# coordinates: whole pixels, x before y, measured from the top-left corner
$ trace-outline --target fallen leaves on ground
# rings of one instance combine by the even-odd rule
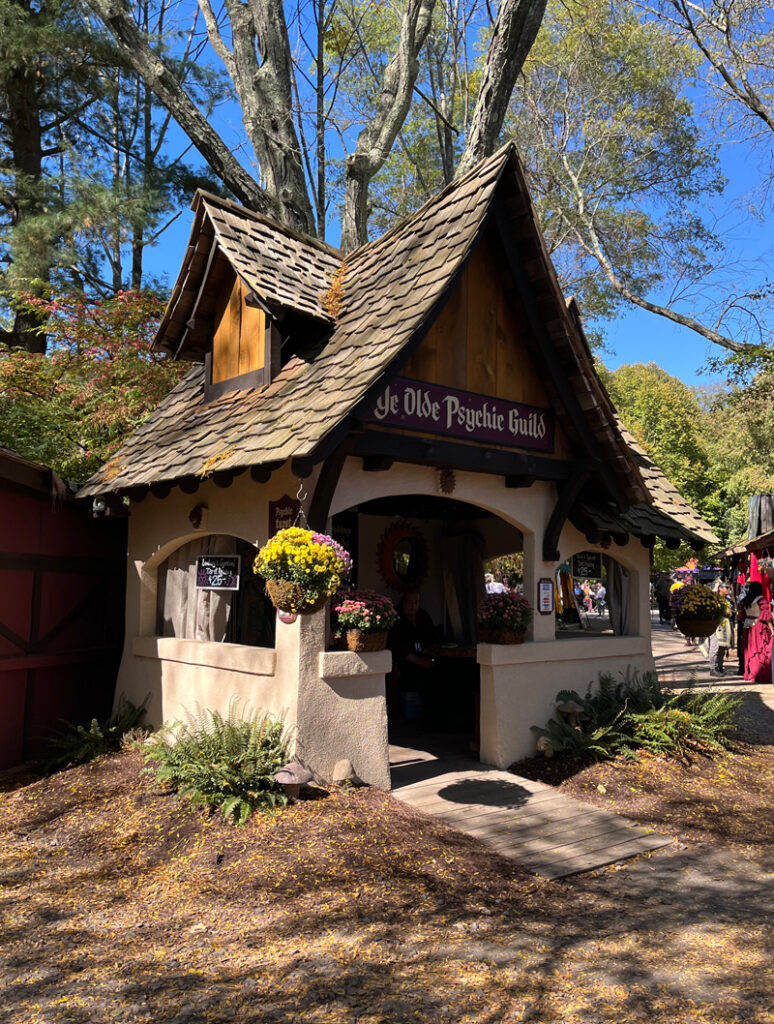
[[[434,1024],[442,1022],[580,1024],[638,1021],[678,1024],[773,1021],[770,848],[755,845],[689,846],[557,883],[537,879],[473,840],[411,811],[377,790],[331,791],[269,816],[254,816],[242,830],[205,816],[139,778],[140,754],[132,750],[0,794],[0,905],[2,940],[0,1021],[15,1024],[85,1023],[312,1022],[316,1024]],[[652,766],[632,776],[576,778],[585,799],[588,781],[597,797],[612,801],[622,785],[641,788],[643,819],[659,781]],[[719,819],[733,811],[721,786],[715,795]],[[731,761],[722,768],[727,776],[744,770]]]

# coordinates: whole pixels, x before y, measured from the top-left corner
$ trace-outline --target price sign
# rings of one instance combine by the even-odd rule
[[[220,556],[210,555],[197,558],[196,567],[196,589],[211,589],[238,590],[240,583],[241,555],[226,555]]]
[[[601,579],[601,556],[599,552],[582,552],[573,556],[572,561],[572,574],[575,579]]]

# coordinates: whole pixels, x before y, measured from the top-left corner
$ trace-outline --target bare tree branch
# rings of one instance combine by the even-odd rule
[[[238,162],[231,151],[194,104],[171,71],[150,48],[122,0],[88,0],[89,6],[108,28],[127,62],[147,83],[158,98],[170,111],[215,173],[239,200],[248,207],[267,214],[274,213],[273,203],[266,192]]]
[[[359,134],[355,151],[347,157],[347,165],[344,210],[342,228],[342,248],[348,252],[367,241],[368,189],[371,180],[383,166],[407,115],[419,68],[418,56],[430,29],[435,0],[408,0],[402,24],[398,49],[385,70],[382,89],[373,119]]]

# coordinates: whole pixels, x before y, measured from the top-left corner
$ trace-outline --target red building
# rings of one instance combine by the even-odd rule
[[[5,449],[0,449],[0,769],[44,754],[49,738],[61,729],[61,720],[84,722],[110,714],[122,642],[125,575],[126,521],[117,517],[92,518],[87,502],[76,502],[68,485],[49,469],[29,461]]]

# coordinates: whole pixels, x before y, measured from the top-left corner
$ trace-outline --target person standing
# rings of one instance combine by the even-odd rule
[[[746,595],[740,603],[740,615],[742,619],[744,654],[744,677],[747,682],[772,682],[772,615],[770,603],[764,599],[762,583],[754,581],[749,584]]]
[[[501,581],[496,581],[492,573],[485,573],[484,579],[485,581],[485,589],[488,594],[497,594],[506,592],[507,588]]]
[[[671,623],[670,592],[670,582],[668,577],[664,574],[660,572],[654,584],[654,594],[656,598],[659,614],[659,619],[660,623]]]
[[[731,620],[732,611],[728,599],[729,588],[725,581],[718,581],[714,591],[725,601],[726,611],[722,621],[715,632],[708,639],[708,657],[711,676],[724,676],[724,660],[727,652],[731,645],[733,628]]]

